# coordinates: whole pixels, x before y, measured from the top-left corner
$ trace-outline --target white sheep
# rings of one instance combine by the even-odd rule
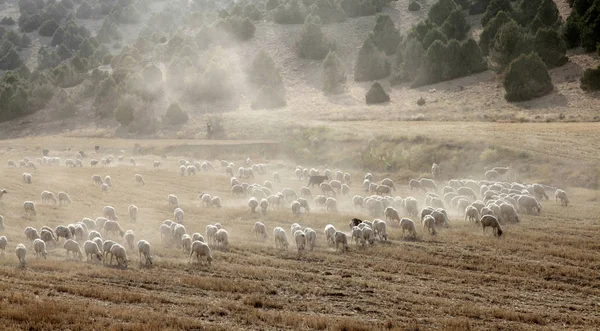
[[[134,249],[135,233],[131,230],[127,230],[125,233],[124,237],[128,245],[129,249],[133,250]]]
[[[102,246],[103,258],[103,263],[105,264],[107,260],[108,255],[112,253],[110,251],[112,247],[112,246],[116,244],[117,243],[111,240],[107,240],[105,241],[104,241]]]
[[[52,202],[53,204],[57,204],[57,200],[54,194],[55,193],[53,193],[49,191],[43,191],[41,194],[41,199],[42,203],[47,203],[45,204]]]
[[[304,250],[306,245],[306,237],[305,233],[301,230],[297,230],[294,234],[295,241],[298,251]]]
[[[485,235],[485,228],[490,226],[493,230],[493,234],[498,237],[502,237],[503,231],[497,218],[491,215],[485,215],[481,217],[480,222],[482,226],[482,230]]]
[[[258,238],[259,236],[263,238],[263,240],[267,238],[268,237],[266,227],[262,222],[255,222],[252,232],[253,231]]]
[[[101,253],[100,248],[96,242],[91,240],[88,240],[84,242],[84,250],[86,254],[86,260],[89,261],[94,257],[99,261],[102,260],[102,255],[103,257],[102,251]]]
[[[142,262],[142,255],[144,255],[144,265],[148,265],[152,264],[151,247],[150,243],[148,241],[144,240],[140,240],[137,244],[138,248],[138,252],[140,257],[140,265]]]
[[[57,226],[54,232],[57,238],[57,242],[62,236],[65,240],[71,239],[73,236],[73,235],[68,227],[62,225],[58,225],[60,226]]]
[[[136,165],[136,161],[134,157],[130,157],[130,164],[135,167]]]
[[[200,241],[194,241],[191,246],[191,248],[188,263],[190,262],[195,253],[198,263],[200,262],[200,257],[202,256],[206,256],[208,264],[210,265],[213,259],[210,247],[205,243]]]
[[[178,197],[173,194],[169,194],[168,197],[169,207],[174,208],[179,207],[179,202]]]
[[[102,238],[101,234],[97,231],[93,230],[88,233],[88,240],[92,240],[96,238],[101,238],[102,240]]]
[[[134,177],[136,184],[138,184],[145,185],[145,181],[142,175],[140,174],[135,174]]]
[[[67,239],[63,246],[66,250],[66,259],[67,257],[68,259],[70,251],[72,254],[72,258],[75,258],[75,254],[77,254],[80,260],[82,259],[82,253],[81,249],[79,245],[75,240],[69,239],[68,241]]]
[[[153,164],[153,169],[158,170],[160,168],[161,162],[159,161],[154,161]]]
[[[31,184],[32,182],[32,175],[28,173],[23,173],[22,178],[23,178],[23,182],[27,184]]]
[[[15,162],[12,160],[8,160],[8,162],[7,163],[9,168],[15,168],[17,167]]]
[[[384,221],[380,220],[374,220],[373,223],[373,230],[376,236],[381,240],[387,241],[387,225]]]
[[[116,234],[118,233],[120,237],[123,237],[125,233],[122,229],[117,221],[116,221],[109,220],[104,223],[103,228],[104,232],[107,237],[110,232],[114,232]]]
[[[104,216],[105,217],[109,220],[114,220],[112,221],[118,220],[118,217],[116,216],[116,212],[114,207],[110,206],[106,206],[103,208],[103,212]]]
[[[269,206],[269,203],[267,199],[263,198],[260,202],[260,206],[263,214],[265,214],[266,213]]]
[[[394,221],[395,220],[399,222],[400,222],[400,219],[398,211],[394,208],[392,207],[388,207],[384,210],[384,214],[386,218],[386,220]]]
[[[183,210],[183,209],[179,208],[179,207],[174,210],[174,215],[175,221],[181,224],[183,224],[184,214],[185,214]]]
[[[207,239],[208,242],[214,244],[216,240],[216,234],[219,229],[216,226],[212,225],[207,225],[205,229],[205,231]]]
[[[136,222],[137,221],[138,207],[132,204],[128,207],[128,211],[130,218],[132,222]]]
[[[0,239],[0,250],[2,250],[2,253],[5,254],[5,250],[8,243],[8,240],[6,236],[1,236]]]
[[[17,245],[15,251],[17,257],[19,261],[21,266],[24,266],[26,263],[26,257],[27,249],[24,244],[21,243]]]
[[[180,173],[181,176],[184,177],[186,172],[186,168],[187,169],[185,165],[181,165],[179,169]]]
[[[328,197],[326,201],[326,211],[329,212],[337,212],[337,200],[334,198]]]
[[[424,233],[427,230],[431,235],[435,235],[436,234],[435,225],[435,219],[434,217],[430,215],[427,215],[423,218],[422,223]]]
[[[365,242],[362,229],[360,227],[356,226],[355,225],[352,229],[352,238],[357,246],[359,243],[363,246],[365,245]]]
[[[111,177],[107,175],[106,177],[105,175],[104,182],[107,186],[112,187],[112,181]]]
[[[0,189],[0,199],[2,199],[3,195],[7,194],[8,192],[8,191],[4,189]]]
[[[192,239],[188,234],[183,234],[181,238],[182,248],[183,251],[187,253],[189,253],[191,249]]]
[[[330,224],[327,224],[325,227],[324,232],[326,239],[329,242],[327,243],[335,244],[335,236],[336,230],[334,226]]]
[[[24,231],[24,233],[27,239],[31,241],[33,241],[36,239],[40,238],[38,233],[36,229],[31,227],[26,227]]]
[[[561,202],[561,205],[568,206],[569,201],[567,195],[565,191],[561,189],[557,189],[555,192],[555,202],[557,203],[560,198]]]
[[[221,200],[219,196],[214,196],[212,199],[211,203],[213,207],[217,208],[221,208],[222,207]]]
[[[400,227],[402,228],[403,234],[404,235],[405,235],[405,231],[409,231],[408,232],[411,237],[416,238],[416,230],[414,221],[410,219],[406,218],[402,218],[400,221]]]
[[[46,246],[45,242],[41,239],[35,239],[33,242],[34,252],[35,250],[36,257],[42,256],[45,260],[47,256]]]
[[[228,239],[228,233],[227,231],[223,229],[220,229],[216,232],[215,237],[215,238],[217,246],[223,248],[221,249],[227,250],[228,244],[229,244]]]
[[[118,265],[122,265],[127,266],[127,265],[129,261],[127,257],[126,250],[122,245],[118,244],[115,243],[110,249],[111,258],[110,263],[112,266],[112,260],[114,256]]]
[[[251,197],[248,201],[248,206],[253,214],[254,212],[255,214],[257,208],[259,204],[258,200],[254,197]]]
[[[280,248],[287,249],[289,245],[288,242],[286,233],[284,229],[280,227],[276,227],[273,231],[273,235],[275,242],[275,244],[276,248]]]
[[[101,184],[101,191],[104,192],[108,192],[109,188],[109,187],[106,183],[102,183],[104,184]]]
[[[171,230],[169,225],[165,224],[161,224],[159,230],[161,237],[161,242],[163,245],[163,246],[169,243],[170,243],[171,235]],[[166,240],[167,242],[164,241]]]
[[[58,195],[58,200],[60,205],[64,204],[63,203],[67,204],[71,204],[71,200],[69,196],[66,192],[59,192]]]
[[[99,175],[94,175],[93,174],[92,179],[93,184],[102,185],[104,183],[102,177]]]
[[[358,225],[362,225],[363,239],[364,237],[365,242],[369,243],[372,246],[375,241],[375,237],[374,232],[371,226],[370,226],[366,223],[364,222]]]
[[[307,245],[308,245],[310,251],[312,251],[316,245],[317,233],[311,228],[307,228],[303,230],[306,236]]]
[[[340,231],[336,231],[334,237],[335,239],[336,251],[341,243],[342,247],[343,252],[344,251],[348,251],[349,248],[348,243],[347,237],[345,233]]]
[[[302,229],[302,227],[297,223],[293,223],[291,226],[291,233],[295,233],[297,231]]]
[[[469,220],[470,221],[477,222],[479,219],[479,212],[477,208],[473,206],[467,206],[465,210],[465,221]]]
[[[37,215],[37,211],[35,209],[35,202],[31,201],[25,201],[23,204],[23,209],[25,210],[25,214],[30,214]]]

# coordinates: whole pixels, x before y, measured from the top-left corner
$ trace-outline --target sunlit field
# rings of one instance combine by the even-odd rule
[[[521,214],[521,223],[503,225],[503,237],[494,237],[489,228],[485,234],[479,225],[463,221],[463,216],[449,206],[451,228],[440,228],[434,237],[423,231],[417,217],[417,239],[406,238],[393,222],[388,222],[389,239],[364,248],[352,242],[348,253],[327,244],[323,230],[328,223],[350,235],[349,221],[354,217],[373,220],[365,210],[352,206],[352,195],[366,195],[361,187],[364,173],[348,168],[353,180],[349,196],[337,196],[339,213],[327,213],[309,200],[312,212],[294,217],[288,202],[279,210],[251,213],[247,205],[248,198],[231,196],[229,177],[214,159],[214,170],[183,177],[179,175],[179,159],[204,162],[205,158],[134,154],[133,143],[125,140],[66,139],[62,146],[53,139],[36,139],[2,142],[0,153],[0,188],[8,191],[0,201],[0,215],[4,216],[4,234],[10,241],[0,261],[0,321],[5,329],[79,329],[100,328],[134,330],[174,329],[263,330],[300,329],[366,330],[387,329],[407,330],[526,329],[593,329],[600,325],[600,255],[597,192],[566,187],[571,203],[567,208],[554,203],[553,191],[537,216]],[[122,229],[135,231],[136,240],[145,239],[152,244],[153,265],[141,266],[137,248],[127,250],[129,264],[127,268],[65,257],[62,238],[56,247],[48,247],[48,259],[36,258],[31,242],[24,237],[23,228],[72,224],[86,217],[96,219],[107,205],[114,206]],[[223,251],[212,246],[213,264],[188,262],[188,253],[161,241],[159,227],[164,220],[174,218],[166,196],[176,194],[185,213],[184,224],[188,234],[198,232],[205,236],[205,226],[219,222],[229,232],[229,248]],[[268,173],[245,181],[251,184],[272,181],[274,193],[288,187],[298,191],[308,180],[299,181],[293,172],[297,164],[284,160],[266,160],[252,153],[252,163],[267,163]],[[42,157],[40,146],[50,149],[50,156],[61,157],[61,166],[40,166],[36,169],[7,168],[7,161]],[[293,222],[318,231],[315,251],[297,251],[290,228]],[[42,204],[40,194],[44,190],[69,193],[73,204],[64,206]],[[271,231],[278,225],[285,228],[290,246],[287,250],[276,249]],[[394,196],[414,196],[424,207],[424,193],[410,190],[406,182],[396,181]],[[90,167],[90,160],[110,156],[124,155],[124,161],[107,167]],[[221,197],[222,209],[201,207],[200,192]],[[86,152],[82,168],[68,168],[63,164],[79,150]],[[112,187],[105,193],[92,180],[92,174],[112,177]],[[26,266],[20,267],[14,250],[17,243],[24,243],[28,249]],[[265,223],[269,237],[263,241],[251,231],[256,220]],[[22,206],[27,199],[36,202],[37,216],[26,216]],[[131,203],[139,208],[137,222],[131,221],[126,210]],[[146,147],[168,145],[174,142],[146,141]],[[22,182],[22,172],[32,173],[32,184]],[[136,184],[134,174],[142,174],[147,185]],[[228,160],[235,163],[235,173],[246,159]],[[272,173],[279,172],[283,183],[274,183]],[[113,235],[108,237],[126,246],[124,239]],[[153,170],[153,161],[161,161],[160,170]],[[99,153],[93,152],[95,144],[102,146]],[[137,164],[132,167],[129,157],[134,156]],[[313,197],[320,193],[317,187],[312,189]],[[376,172],[374,181],[385,178]]]

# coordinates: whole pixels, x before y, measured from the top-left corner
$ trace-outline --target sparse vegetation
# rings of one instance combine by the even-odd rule
[[[318,16],[309,15],[305,21],[298,40],[296,46],[298,50],[298,54],[302,58],[319,60],[325,58],[329,51],[334,49],[334,45],[327,40],[321,29],[321,22]]]
[[[359,52],[354,71],[354,77],[356,82],[365,81],[378,80],[387,77],[390,73],[390,64],[387,60],[384,53],[378,50],[375,46],[371,38],[369,36],[364,42]]]
[[[401,40],[401,36],[398,30],[395,26],[389,15],[378,15],[377,17],[375,26],[372,33],[370,34],[370,38],[378,49],[386,53],[386,55],[391,55],[395,53]]]
[[[595,91],[600,90],[600,67],[594,68],[596,69],[591,68],[584,71],[580,81],[582,90],[587,91]]]
[[[345,68],[344,68],[335,51],[330,51],[329,53],[323,62],[322,67],[321,79],[322,83],[322,88],[325,94],[332,94],[341,93],[344,89],[347,77],[346,76]]]
[[[408,10],[411,11],[419,11],[421,9],[421,5],[416,1],[415,2],[414,0],[409,2]]]

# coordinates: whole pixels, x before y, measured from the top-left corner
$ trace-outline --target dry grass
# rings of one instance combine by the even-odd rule
[[[501,239],[482,234],[480,229],[453,216],[454,226],[433,238],[420,232],[418,241],[405,240],[398,229],[390,229],[391,240],[363,250],[353,246],[348,254],[338,253],[324,242],[321,231],[328,222],[347,232],[347,221],[352,216],[367,217],[351,207],[349,198],[339,198],[342,213],[330,216],[318,210],[297,219],[287,210],[252,215],[247,210],[244,199],[233,199],[228,192],[228,178],[219,171],[181,178],[175,168],[178,157],[168,156],[162,160],[165,170],[153,171],[150,163],[159,156],[139,156],[137,168],[126,165],[104,168],[67,169],[42,167],[33,171],[33,185],[22,184],[20,175],[24,170],[3,168],[7,160],[42,154],[37,146],[49,146],[63,161],[79,149],[89,150],[96,142],[115,156],[120,149],[132,150],[133,141],[78,139],[62,139],[62,150],[57,150],[61,138],[51,137],[44,139],[1,141],[2,186],[10,192],[0,200],[0,208],[10,242],[5,256],[0,258],[0,322],[8,329],[88,329],[91,325],[114,329],[140,330],[167,329],[271,329],[365,330],[384,329],[409,330],[433,329],[456,330],[479,329],[593,329],[600,323],[598,315],[600,248],[597,240],[599,205],[591,202],[598,192],[581,189],[570,190],[573,206],[563,208],[546,201],[541,216],[524,216],[521,224],[503,226],[507,236]],[[24,227],[73,223],[84,217],[98,217],[104,205],[115,205],[123,228],[134,230],[138,239],[148,239],[152,244],[156,263],[150,268],[140,268],[136,252],[128,252],[132,264],[125,270],[85,262],[65,260],[63,248],[51,249],[48,260],[37,260],[22,231]],[[161,245],[157,229],[163,220],[172,217],[165,197],[170,193],[177,194],[186,213],[185,226],[189,232],[203,232],[206,224],[220,222],[230,233],[230,251],[213,251],[215,260],[212,266],[189,264],[181,251]],[[271,240],[257,241],[250,230],[256,220],[264,221],[270,232],[275,225],[288,229],[293,222],[312,227],[319,232],[318,247],[314,252],[278,251]],[[73,205],[61,207],[42,205],[38,195],[44,190],[69,192]],[[200,191],[222,196],[225,208],[204,210],[196,197]],[[283,184],[274,186],[277,191],[286,186],[296,189],[305,184],[294,179],[292,165],[278,167],[271,162],[283,176]],[[91,181],[92,174],[110,175],[115,186],[104,195]],[[14,248],[18,242],[25,242],[29,251],[27,268],[18,268]],[[38,205],[38,217],[23,216],[22,205],[23,200],[35,200]],[[139,207],[138,223],[128,221],[126,209],[132,202]],[[147,186],[135,186],[133,178],[135,173],[144,174]],[[146,141],[145,145],[151,147],[171,146],[171,142]],[[397,195],[404,196],[411,194],[402,184]],[[270,176],[258,176],[256,182],[270,181]],[[353,186],[352,194],[360,193],[359,187]]]

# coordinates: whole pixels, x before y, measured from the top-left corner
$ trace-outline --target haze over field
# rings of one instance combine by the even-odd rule
[[[600,139],[598,33],[599,0],[182,0],[0,0],[0,279],[0,323],[9,330],[34,329],[381,330],[557,329],[590,330],[599,325],[599,219]],[[85,254],[95,236],[101,255]]]

